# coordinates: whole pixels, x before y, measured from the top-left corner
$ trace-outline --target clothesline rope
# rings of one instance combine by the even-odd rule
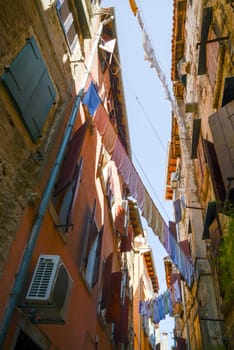
[[[145,187],[133,164],[119,138],[99,97],[92,81],[83,101],[86,103],[91,114],[94,110],[96,108],[94,119],[95,125],[102,139],[103,144],[110,156],[123,180],[129,190],[130,195],[136,200],[142,216],[146,219],[148,226],[152,228],[153,232],[158,236],[160,241],[170,256],[173,262],[178,268],[190,288],[192,283],[194,269],[191,263],[174,238],[169,228]]]
[[[128,84],[129,88],[133,94],[138,104],[142,111],[144,116],[147,120],[155,136],[158,140],[162,148],[165,153],[167,152],[166,148],[162,140],[154,127],[153,123],[152,122],[142,104],[139,98],[132,87],[131,83],[126,73],[123,69],[115,54],[113,52],[113,57],[114,57],[126,80]],[[132,151],[133,156],[139,168],[144,176],[156,198],[165,215],[165,216],[169,221],[170,219],[165,207],[159,197],[159,196],[155,190],[150,180],[143,169],[143,167],[140,162],[135,153]],[[105,60],[105,63],[110,67],[109,62]],[[117,72],[113,72],[110,68],[112,74],[115,75],[116,73]],[[120,133],[122,133],[122,130],[119,130]],[[119,71],[119,69],[116,70]],[[124,136],[123,133],[122,136]]]
[[[142,30],[143,36],[143,46],[145,54],[145,60],[149,61],[151,65],[151,68],[155,68],[158,77],[162,84],[165,94],[166,98],[170,103],[172,112],[177,119],[178,123],[178,125],[183,133],[186,132],[186,129],[184,121],[181,117],[181,116],[178,109],[177,102],[173,97],[168,85],[167,81],[166,76],[161,67],[158,55],[156,53],[156,49],[153,47],[151,39],[147,29],[145,19],[143,22],[143,15],[144,17],[142,10],[139,10],[139,6],[137,6],[137,8],[134,14],[134,15],[137,19],[140,26]]]

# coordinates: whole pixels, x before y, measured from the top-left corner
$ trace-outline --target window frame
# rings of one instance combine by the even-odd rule
[[[77,26],[75,20],[73,12],[69,3],[69,0],[57,0],[56,5],[56,9],[58,16],[66,41],[68,47],[71,54],[75,53],[77,48],[79,47],[80,51],[81,51]],[[61,10],[63,6],[67,6],[67,8],[69,12],[65,20],[63,17],[61,13]],[[70,40],[69,33],[72,29],[73,28],[74,33],[73,40]]]
[[[82,251],[80,265],[80,271],[85,282],[88,288],[90,289],[94,288],[98,281],[99,277],[101,259],[102,241],[104,229],[103,224],[99,230],[95,218],[96,204],[96,200],[95,198],[93,208],[91,213],[89,213],[87,222],[84,231],[83,237]],[[91,264],[89,268],[89,263]]]

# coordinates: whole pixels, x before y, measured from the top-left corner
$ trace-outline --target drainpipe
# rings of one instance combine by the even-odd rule
[[[100,23],[100,24],[92,50],[88,61],[83,83],[74,103],[72,111],[65,131],[64,136],[55,161],[48,181],[41,200],[40,204],[26,248],[23,257],[22,261],[16,276],[13,288],[10,294],[8,303],[1,323],[0,332],[0,349],[2,349],[7,332],[14,312],[26,280],[27,273],[33,252],[35,246],[39,235],[42,224],[57,177],[61,164],[63,160],[66,148],[70,138],[77,115],[78,110],[82,99],[93,61],[94,57],[104,26],[115,18],[111,16]]]

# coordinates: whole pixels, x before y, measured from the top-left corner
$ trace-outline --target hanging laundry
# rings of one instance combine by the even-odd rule
[[[155,51],[150,41],[150,40],[149,36],[147,32],[139,10],[137,9],[136,13],[134,13],[136,16],[143,33],[143,37],[142,42],[145,55],[145,59],[150,62],[151,68],[155,68],[158,77],[161,82],[165,92],[166,97],[170,103],[171,105],[172,110],[174,114],[177,118],[178,120],[178,124],[184,132],[186,129],[185,124],[178,111],[177,103],[174,100],[167,84],[165,75],[162,70],[160,66],[159,61],[156,56]]]
[[[90,115],[92,115],[93,117],[94,114],[101,102],[101,100],[95,87],[94,82],[93,84],[92,80],[87,91],[83,99],[83,104],[87,105]]]
[[[115,38],[107,41],[106,41],[102,39],[100,44],[99,45],[100,48],[108,52],[113,54],[116,43],[116,39]]]
[[[179,302],[180,303],[182,301],[180,288],[178,278],[172,286],[174,293],[175,298],[175,302]]]
[[[94,125],[97,129],[100,135],[103,136],[108,124],[109,124],[109,118],[107,113],[104,107],[101,103],[97,109],[95,114],[93,122],[94,122]]]
[[[102,133],[102,141],[107,151],[111,156],[111,160],[113,160],[118,171],[122,177],[129,190],[130,194],[137,202],[141,212],[141,214],[146,220],[148,224],[152,229],[154,233],[158,236],[161,243],[165,247],[173,262],[176,265],[184,279],[187,283],[189,287],[191,287],[194,269],[192,264],[182,250],[170,231],[168,226],[163,219],[160,213],[146,189],[143,184],[133,164],[127,154],[125,149],[121,143],[110,120],[105,124],[105,116],[104,112],[98,111],[98,114],[95,118],[95,124]]]
[[[129,4],[134,15],[135,17],[138,11],[138,8],[134,0],[129,0]]]
[[[116,38],[112,39],[110,39],[110,37],[106,35],[103,39],[103,36],[99,45],[99,49],[100,48],[105,51],[109,53],[110,54],[109,61],[109,65],[111,64],[112,58],[114,51],[116,43]]]
[[[162,294],[151,300],[144,301],[140,301],[139,304],[139,313],[143,316],[149,318],[157,325],[160,321],[165,319],[168,313],[171,317],[173,314],[173,304],[171,291],[168,289]]]

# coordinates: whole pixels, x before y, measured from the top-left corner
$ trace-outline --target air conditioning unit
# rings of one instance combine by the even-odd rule
[[[55,321],[65,321],[65,317],[68,303],[73,282],[69,273],[59,255],[40,255],[38,259],[26,297],[26,304],[32,305],[32,308],[35,309],[37,319],[42,320]]]

